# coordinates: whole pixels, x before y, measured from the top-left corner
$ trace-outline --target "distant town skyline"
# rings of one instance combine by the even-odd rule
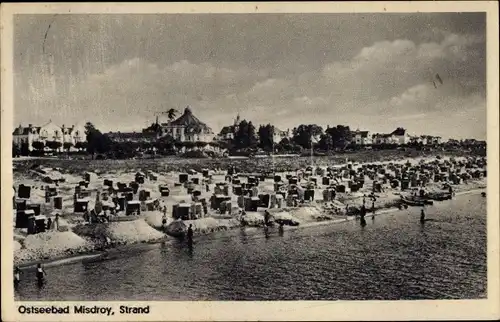
[[[485,13],[377,14],[250,14],[170,15],[162,14],[140,15],[21,15],[14,18],[14,78],[15,84],[14,125],[43,124],[51,120],[58,124],[78,124],[90,121],[103,131],[138,131],[155,121],[158,112],[176,108],[181,113],[188,104],[197,116],[217,133],[223,126],[232,124],[237,114],[257,124],[272,124],[283,130],[303,124],[331,125],[344,124],[352,128],[384,133],[404,126],[410,133],[435,135],[447,138],[467,138],[486,139],[486,58]],[[443,84],[436,81],[436,74],[440,74]]]

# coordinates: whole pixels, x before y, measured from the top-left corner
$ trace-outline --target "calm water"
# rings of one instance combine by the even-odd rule
[[[270,231],[267,237],[262,229],[239,230],[196,238],[192,253],[184,245],[177,242],[154,246],[147,251],[131,253],[117,259],[87,264],[80,263],[47,268],[48,282],[41,290],[37,287],[33,273],[26,272],[15,299],[24,300],[297,300],[334,299],[351,300],[370,299],[374,300],[486,298],[486,199],[478,195],[471,195],[440,203],[427,209],[427,218],[432,220],[422,226],[419,222],[419,209],[415,208],[367,219],[367,224],[363,229],[358,221],[286,231],[281,236],[277,230]]]

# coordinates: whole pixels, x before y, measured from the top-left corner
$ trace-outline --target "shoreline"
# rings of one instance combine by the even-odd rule
[[[98,262],[100,256],[104,260],[110,256],[135,251],[141,251],[155,247],[166,242],[173,243],[177,240],[172,237],[165,234],[165,237],[159,240],[147,242],[132,243],[109,248],[106,250],[98,250],[88,251],[67,256],[59,256],[55,258],[36,261],[32,261],[16,264],[14,261],[14,266],[18,266],[21,270],[28,270],[34,267],[39,263],[47,267],[61,266],[89,260],[97,259]],[[305,223],[298,226],[287,226],[286,231],[322,226],[338,224],[350,222],[358,218],[354,216],[346,216],[346,219],[336,219]],[[388,207],[386,208],[378,209],[375,214],[367,214],[366,217],[374,217],[399,211],[400,209],[393,207]],[[465,190],[454,193],[456,197],[477,194],[485,191],[486,187],[482,188],[474,188],[470,190]],[[212,235],[215,233],[208,233],[200,235],[203,236]],[[234,230],[242,227],[236,227],[227,230]],[[256,229],[259,230],[259,227],[251,227]]]

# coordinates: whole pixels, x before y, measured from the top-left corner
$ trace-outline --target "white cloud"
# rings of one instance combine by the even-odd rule
[[[184,60],[165,66],[154,64],[140,58],[133,58],[111,66],[100,73],[90,75],[83,79],[65,81],[41,76],[41,80],[27,81],[26,91],[17,91],[16,96],[21,104],[29,105],[41,112],[46,105],[61,107],[60,121],[68,123],[66,119],[72,117],[77,120],[89,118],[100,126],[111,128],[116,124],[139,130],[150,120],[154,119],[154,113],[172,107],[182,109],[188,104],[193,106],[195,113],[216,129],[230,122],[238,111],[245,117],[257,123],[274,122],[280,128],[291,127],[300,123],[338,124],[353,122],[359,127],[370,128],[375,119],[382,117],[381,123],[389,129],[404,120],[408,126],[424,131],[426,126],[418,128],[415,122],[425,115],[457,110],[457,106],[476,110],[485,108],[483,79],[476,75],[481,63],[477,58],[479,53],[475,45],[482,44],[479,38],[461,35],[448,34],[443,41],[418,44],[402,39],[378,42],[362,49],[349,60],[331,62],[316,70],[281,77],[269,77],[268,70],[252,70],[246,67],[232,68],[216,66],[209,63],[195,63]],[[432,78],[438,71],[446,83],[437,90],[432,86]],[[43,67],[38,73],[45,75]],[[361,119],[366,124],[359,124]]]

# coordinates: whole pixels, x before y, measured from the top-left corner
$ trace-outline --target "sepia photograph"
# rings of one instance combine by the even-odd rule
[[[8,231],[12,254],[7,265],[2,257],[2,284],[12,283],[13,301],[24,303],[12,310],[24,318],[37,319],[38,309],[28,303],[60,303],[46,312],[59,315],[72,314],[94,319],[109,316],[124,319],[150,314],[150,301],[280,301],[341,301],[487,300],[499,293],[491,288],[489,261],[498,259],[498,247],[488,244],[498,236],[498,199],[498,158],[492,158],[490,143],[497,146],[498,104],[491,106],[487,43],[498,40],[487,34],[487,9],[453,12],[452,5],[442,11],[395,10],[310,12],[259,10],[260,3],[247,3],[243,12],[192,12],[34,11],[11,14],[10,87],[2,87],[2,163],[9,162],[8,182],[2,164],[2,233]],[[122,301],[130,304],[112,308],[98,302]],[[9,96],[11,110],[6,119],[4,96]],[[491,86],[498,90],[498,67]],[[12,279],[4,280],[6,266]],[[495,120],[487,113],[495,108]]]

